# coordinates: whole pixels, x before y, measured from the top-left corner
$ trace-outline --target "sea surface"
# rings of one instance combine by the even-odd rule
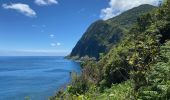
[[[0,57],[0,100],[24,100],[28,97],[32,100],[48,100],[48,97],[54,95],[58,89],[63,88],[71,81],[70,72],[74,71],[80,73],[81,68],[79,63],[69,60],[64,59],[64,57],[37,57],[33,56],[35,57]]]

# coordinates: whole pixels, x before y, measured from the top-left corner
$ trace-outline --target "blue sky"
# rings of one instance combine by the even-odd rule
[[[72,49],[91,23],[97,20],[101,19],[105,20],[109,18],[113,17],[133,7],[146,3],[156,5],[158,0],[135,0],[139,2],[127,3],[129,0],[114,0],[0,0],[0,56],[21,55],[66,55],[70,53]],[[119,12],[114,13],[114,10],[119,11]],[[121,6],[126,5],[128,6]]]

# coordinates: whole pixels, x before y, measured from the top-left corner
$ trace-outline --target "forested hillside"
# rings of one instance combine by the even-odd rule
[[[150,11],[156,7],[149,5],[145,4],[147,5],[142,5],[140,6],[127,11],[118,16],[111,19],[105,21],[101,20],[95,22],[90,26],[82,37],[73,49],[70,55],[71,58],[79,58],[87,56],[90,57],[94,57],[98,59],[100,53],[105,53],[109,51],[112,46],[119,42],[122,36],[129,31],[129,29],[135,22],[136,24],[137,19],[141,14],[146,13]]]
[[[92,59],[86,59],[82,64],[82,71],[81,75],[77,75],[76,73],[72,73],[72,81],[65,91],[59,91],[56,96],[49,98],[52,100],[113,100],[169,100],[170,98],[170,37],[170,0],[166,0],[160,7],[153,10],[145,14],[139,16],[136,23],[134,23],[130,30],[125,34],[122,35],[122,37],[118,43],[111,47],[108,53],[99,57],[99,62]],[[113,19],[111,19],[107,22],[112,23]]]

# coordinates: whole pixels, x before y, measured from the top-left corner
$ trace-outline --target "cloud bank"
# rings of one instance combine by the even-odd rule
[[[9,4],[4,4],[1,6],[5,9],[12,9],[17,11],[27,16],[32,17],[36,16],[36,12],[32,9],[31,9],[29,5],[20,3],[15,3],[11,4],[7,5]]]
[[[58,4],[58,1],[56,0],[35,0],[35,3],[38,5],[43,6],[47,5]]]
[[[0,56],[65,56],[69,54],[70,50],[58,50],[54,49],[56,50],[15,50],[11,51],[5,50],[0,50]]]
[[[115,16],[119,15],[121,13],[134,7],[136,7],[142,4],[147,4],[156,5],[154,6],[158,5],[158,4],[160,0],[110,0],[109,5],[109,7],[102,9],[101,12],[100,18],[103,18],[101,19],[106,20]]]

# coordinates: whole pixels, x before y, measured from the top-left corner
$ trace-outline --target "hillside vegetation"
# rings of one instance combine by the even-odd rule
[[[163,5],[145,14],[139,16],[136,23],[134,23],[130,30],[125,34],[123,34],[122,39],[114,45],[113,45],[106,55],[100,55],[99,61],[92,59],[86,59],[82,64],[83,67],[81,75],[77,75],[76,73],[72,73],[72,80],[71,84],[67,88],[67,89],[63,91],[59,91],[56,96],[49,98],[52,100],[170,100],[170,40],[169,42],[170,36],[170,0],[163,2]],[[113,19],[107,20],[111,24]]]
[[[140,6],[127,11],[118,16],[111,19],[105,21],[101,20],[95,22],[90,26],[82,37],[73,49],[70,55],[71,58],[76,58],[76,59],[87,56],[90,57],[94,57],[98,59],[100,55],[98,54],[103,53],[107,53],[113,45],[120,41],[120,40],[123,35],[124,34],[128,32],[130,27],[135,23],[137,22],[137,16],[138,18],[141,14],[146,13],[150,11],[156,7],[149,5],[145,4],[147,5],[142,5]]]

